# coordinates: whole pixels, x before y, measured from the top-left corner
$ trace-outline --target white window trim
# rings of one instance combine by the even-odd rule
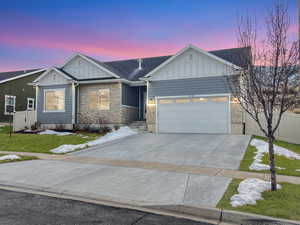
[[[27,98],[27,110],[30,111],[34,111],[35,109],[35,99],[33,98]],[[30,99],[32,102],[32,108],[29,107],[29,103]]]
[[[4,111],[4,115],[11,115],[12,113],[7,112],[6,109],[7,109],[6,106],[8,105],[7,102],[7,98],[12,98],[10,97],[14,98],[14,110],[13,114],[15,112],[16,102],[16,96],[9,95],[5,95],[5,102],[4,107],[5,107]]]
[[[61,112],[65,112],[65,88],[58,88],[56,89],[44,89],[44,97],[43,112],[46,113],[54,113]],[[46,92],[53,91],[60,91],[63,90],[64,94],[64,110],[56,110],[54,111],[55,110],[48,111],[50,110],[46,110]]]

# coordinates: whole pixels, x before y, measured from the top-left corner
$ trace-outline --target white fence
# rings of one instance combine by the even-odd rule
[[[275,137],[279,140],[286,141],[292,143],[300,144],[300,114],[290,113],[292,112],[286,112],[282,117],[282,119],[279,127],[275,134]],[[246,131],[245,129],[246,134],[257,135],[264,136],[257,124],[247,113],[245,117],[246,127]],[[263,127],[266,127],[266,121],[262,119],[263,123]],[[276,119],[278,115],[276,113],[275,115],[275,119]],[[263,114],[262,117],[263,118],[264,118]]]
[[[31,126],[35,124],[36,122],[36,111],[18,111],[20,112],[15,112],[13,116],[13,131],[15,132],[20,131],[26,129],[31,129]]]

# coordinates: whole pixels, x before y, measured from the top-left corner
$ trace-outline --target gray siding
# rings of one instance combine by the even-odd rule
[[[125,105],[137,107],[139,106],[139,88],[137,87],[130,87],[130,86],[126,84],[122,84],[122,104]]]
[[[228,79],[224,76],[214,76],[212,77],[193,78],[183,79],[164,80],[158,81],[153,81],[149,83],[149,97],[162,96],[177,96],[186,95],[217,94],[230,93],[230,87],[228,84]]]
[[[37,115],[37,121],[43,124],[71,124],[72,122],[72,96],[71,85],[54,85],[56,86],[52,86],[40,87],[39,90],[38,100]],[[65,88],[65,112],[44,112],[44,90],[54,89],[58,89],[56,88]]]

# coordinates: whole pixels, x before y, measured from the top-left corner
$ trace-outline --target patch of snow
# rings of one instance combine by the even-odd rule
[[[41,135],[46,135],[48,134],[62,136],[74,134],[75,133],[67,132],[59,132],[52,130],[47,130],[37,133]]]
[[[271,182],[265,181],[255,178],[250,178],[242,181],[239,185],[238,189],[238,194],[233,195],[230,199],[231,200],[231,204],[234,208],[235,207],[246,205],[255,205],[257,200],[261,200],[263,199],[261,193],[265,191],[271,190]],[[277,185],[277,188],[279,189],[282,187],[279,185]]]
[[[257,150],[254,159],[253,163],[250,165],[249,169],[252,170],[269,170],[270,168],[270,166],[262,163],[262,159],[265,153],[268,153],[268,143],[262,140],[257,139],[253,139],[250,144],[255,147],[256,147]],[[274,152],[275,154],[280,156],[284,156],[290,159],[295,159],[300,160],[300,155],[294,152],[288,150],[282,147],[278,146],[274,144]],[[286,168],[277,167],[277,169],[281,169],[282,170]]]
[[[33,131],[31,129],[27,129],[22,132],[27,133],[29,133]]]
[[[300,172],[300,169],[297,169],[296,172]]]
[[[138,133],[125,126],[120,128],[119,129],[106,134],[104,136],[92,141],[87,142],[87,143],[75,145],[62,145],[54,149],[50,150],[53,153],[64,153],[71,152],[77,149],[94,146],[97,145],[122,138],[129,136],[135,135]]]
[[[5,155],[0,157],[0,161],[7,160],[11,160],[20,159],[20,157],[16,155]]]

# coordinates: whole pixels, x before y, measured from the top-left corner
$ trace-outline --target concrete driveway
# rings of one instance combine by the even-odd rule
[[[196,207],[214,207],[222,197],[232,178],[212,175],[192,174],[185,171],[178,172],[160,170],[155,167],[150,169],[138,168],[132,166],[122,167],[118,165],[111,166],[91,163],[86,159],[91,157],[108,158],[116,161],[121,160],[138,160],[144,162],[154,162],[181,165],[234,169],[238,168],[241,159],[251,138],[247,136],[221,135],[179,134],[142,134],[133,136],[85,150],[73,153],[69,158],[81,159],[77,161],[69,162],[62,160],[37,160],[3,164],[0,164],[0,184],[45,191],[47,192],[62,193],[92,198],[98,198],[106,200],[146,206],[165,205],[173,206],[180,205]]]
[[[141,134],[129,137],[113,142],[108,143],[77,152],[71,153],[72,155],[81,156],[112,159],[123,160],[135,160],[140,161],[166,163],[178,165],[186,165],[217,168],[232,169],[238,169],[241,160],[247,148],[247,146],[250,140],[250,136],[238,135],[219,135],[197,134],[156,134],[149,133],[145,134]]]

